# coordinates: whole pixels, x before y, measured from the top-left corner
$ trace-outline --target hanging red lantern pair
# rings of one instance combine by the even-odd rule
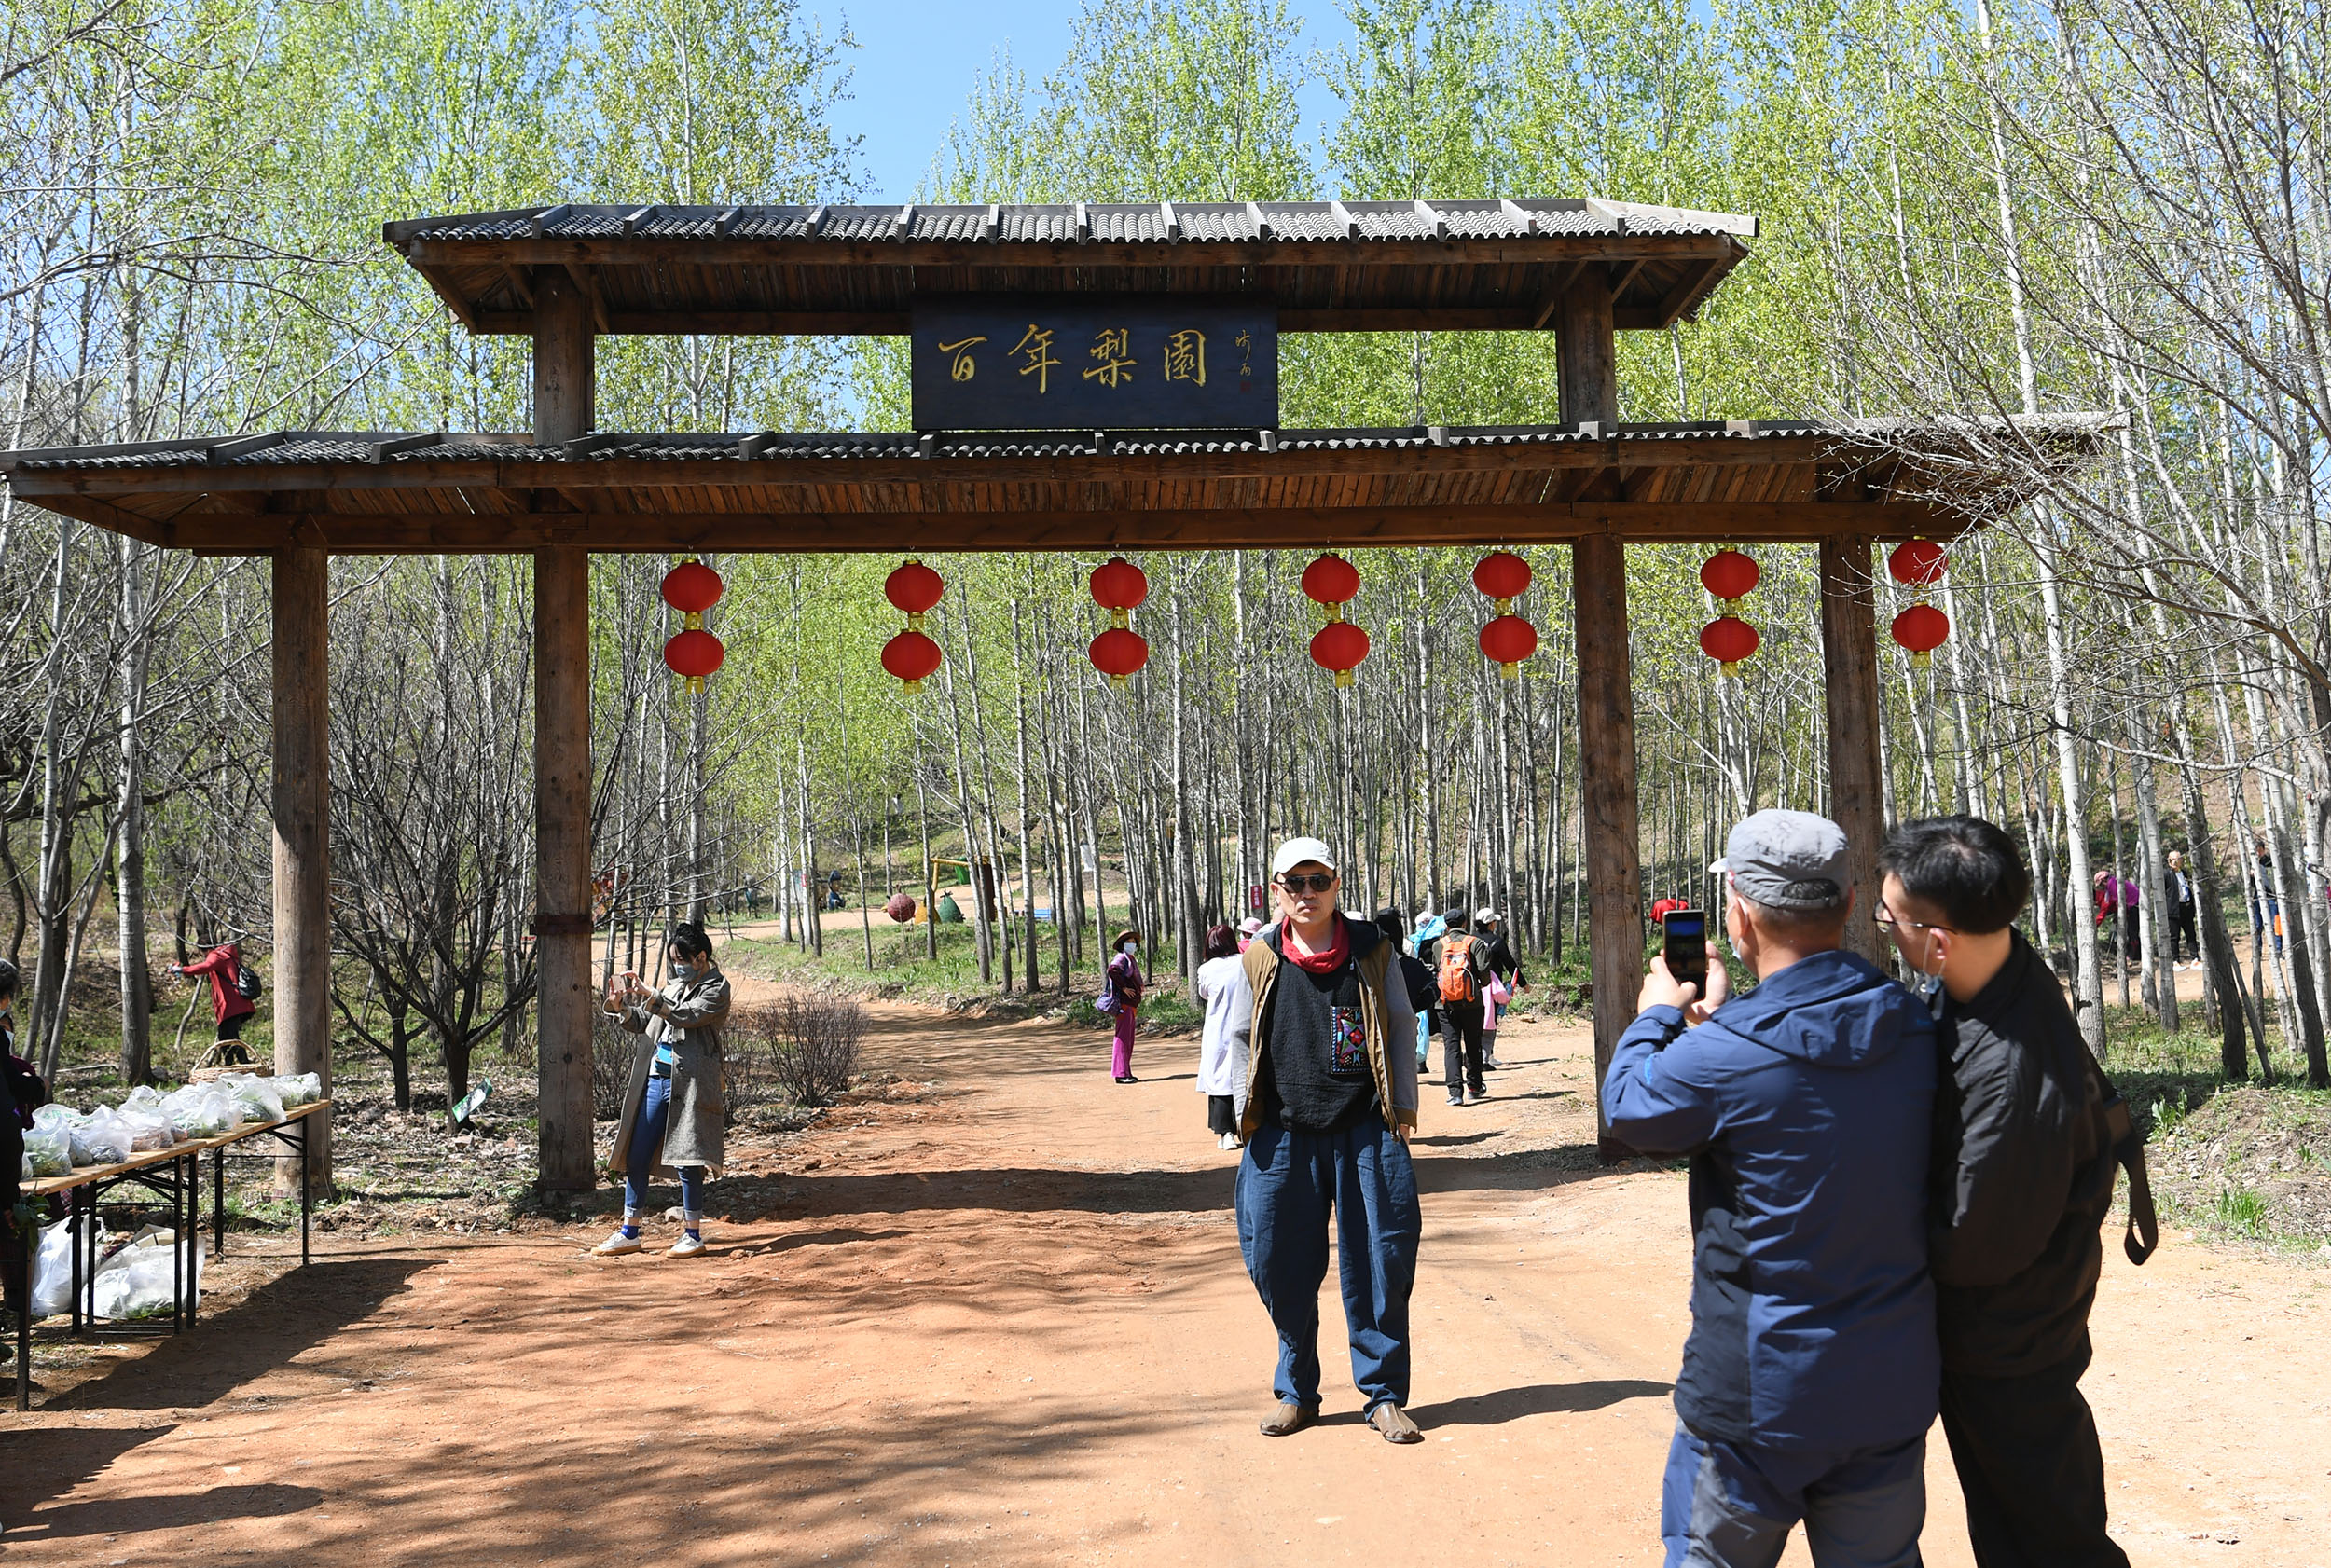
[[[1324,608],[1328,623],[1310,640],[1309,652],[1314,662],[1333,673],[1339,689],[1355,685],[1357,667],[1366,658],[1371,644],[1367,632],[1344,618],[1343,607],[1358,595],[1360,580],[1356,566],[1331,552],[1322,554],[1305,568],[1300,583],[1304,595]]]
[[[692,557],[672,568],[663,578],[659,590],[662,600],[683,615],[683,629],[667,641],[662,654],[669,667],[685,680],[689,694],[703,692],[707,679],[720,668],[724,659],[724,646],[716,636],[703,628],[704,614],[719,601],[725,588],[718,572]]]
[[[1699,574],[1703,587],[1722,605],[1723,612],[1702,629],[1699,640],[1703,654],[1718,662],[1722,676],[1736,676],[1738,666],[1755,653],[1760,644],[1760,637],[1755,626],[1733,612],[1739,600],[1758,585],[1762,572],[1754,558],[1729,545],[1703,562]]]
[[[1888,557],[1888,571],[1897,581],[1914,589],[1917,600],[1895,616],[1890,628],[1893,639],[1910,653],[1913,668],[1928,666],[1932,651],[1947,640],[1952,630],[1947,613],[1926,601],[1924,591],[1942,579],[1947,570],[1948,555],[1943,546],[1930,540],[1916,537],[1898,545]]]
[[[1531,622],[1513,612],[1513,601],[1525,592],[1533,580],[1532,569],[1522,557],[1503,549],[1482,557],[1472,572],[1475,588],[1492,600],[1497,616],[1483,626],[1478,640],[1483,655],[1499,666],[1501,675],[1509,679],[1518,677],[1521,664],[1536,653],[1539,636]]]
[[[1108,677],[1113,686],[1122,689],[1128,684],[1130,677],[1145,667],[1149,653],[1148,641],[1129,628],[1130,612],[1145,602],[1148,591],[1147,577],[1138,567],[1120,557],[1112,557],[1091,572],[1087,585],[1097,606],[1110,612],[1110,624],[1089,645],[1088,657],[1097,669]]]
[[[920,691],[922,681],[938,671],[945,661],[939,645],[923,631],[924,617],[944,597],[944,579],[918,560],[910,558],[890,572],[884,586],[885,598],[906,617],[907,628],[890,637],[879,655],[885,670],[903,682],[903,691],[910,695]]]

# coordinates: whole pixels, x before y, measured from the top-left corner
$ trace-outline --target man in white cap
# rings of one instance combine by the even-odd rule
[[[1228,1029],[1249,1066],[1238,1110],[1246,1149],[1238,1170],[1235,1204],[1242,1256],[1277,1332],[1276,1408],[1261,1425],[1265,1436],[1286,1436],[1317,1423],[1319,1409],[1318,1300],[1328,1259],[1328,1226],[1332,1214],[1354,1376],[1371,1425],[1389,1442],[1416,1443],[1422,1435],[1404,1410],[1411,1391],[1408,1310],[1422,1221],[1406,1139],[1416,1121],[1415,1021],[1393,944],[1370,922],[1347,920],[1338,910],[1339,877],[1333,851],[1317,838],[1296,837],[1279,846],[1271,867],[1279,917],[1248,945],[1230,997]]]
[[[1647,1155],[1690,1157],[1690,1203],[1695,1245],[1690,1328],[1673,1394],[1678,1418],[1665,1473],[1661,1523],[1669,1568],[1765,1568],[1778,1560],[1793,1524],[1804,1521],[1813,1561],[1828,1568],[1915,1568],[1924,1512],[1924,1444],[1938,1410],[1939,1359],[1925,1220],[1928,1152],[1936,1086],[1936,1030],[1927,1006],[1842,944],[1852,901],[1846,837],[1834,823],[1802,811],[1763,811],[1736,825],[1726,842],[1727,935],[1759,984],[1733,997],[1717,948],[1709,943],[1705,997],[1656,957],[1642,990],[1639,1014],[1618,1042],[1603,1088],[1611,1135]]]

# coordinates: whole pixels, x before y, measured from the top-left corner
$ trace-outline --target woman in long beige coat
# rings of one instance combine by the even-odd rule
[[[623,1027],[640,1036],[608,1170],[625,1180],[625,1216],[621,1228],[593,1251],[610,1257],[641,1250],[641,1225],[652,1176],[676,1175],[681,1187],[683,1233],[667,1256],[683,1258],[702,1254],[701,1222],[705,1173],[716,1173],[724,1161],[723,1065],[720,1025],[731,1009],[731,987],[712,959],[710,942],[701,925],[682,922],[673,927],[666,948],[670,979],[661,991],[649,991],[631,974],[607,999],[607,1011],[618,1014]]]

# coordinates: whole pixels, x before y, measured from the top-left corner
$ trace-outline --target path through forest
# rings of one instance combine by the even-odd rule
[[[1689,1267],[1680,1175],[1593,1165],[1587,1036],[1579,1026],[1516,1026],[1489,1105],[1459,1111],[1428,1095],[1417,1152],[1428,1231],[1415,1306],[1419,1448],[1393,1449],[1360,1424],[1328,1296],[1328,1422],[1290,1440],[1262,1439],[1273,1340],[1240,1267],[1229,1215],[1232,1158],[1212,1148],[1193,1080],[1194,1041],[1143,1042],[1132,1088],[1110,1082],[1101,1034],[879,1007],[869,1067],[902,1079],[777,1156],[746,1157],[714,1190],[711,1257],[591,1261],[581,1224],[498,1239],[342,1242],[201,1327],[0,1424],[0,1549],[21,1564],[326,1562],[629,1564],[1201,1562],[1653,1562],[1657,1490]],[[2317,1564],[2331,1556],[2331,1376],[2317,1350],[2330,1273],[2173,1238],[2141,1273],[2112,1254],[2089,1387],[2101,1408],[2118,1530],[2139,1563]],[[1956,1493],[1937,1437],[1928,1561],[1967,1562]]]

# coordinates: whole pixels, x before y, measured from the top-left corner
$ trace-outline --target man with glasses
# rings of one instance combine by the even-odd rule
[[[1276,1408],[1260,1427],[1265,1436],[1286,1436],[1316,1424],[1319,1411],[1318,1302],[1328,1259],[1328,1227],[1332,1214],[1353,1370],[1370,1424],[1391,1443],[1417,1443],[1422,1434],[1403,1410],[1410,1395],[1409,1303],[1422,1221],[1406,1137],[1416,1122],[1415,1018],[1394,943],[1370,922],[1347,920],[1337,909],[1338,873],[1332,850],[1317,838],[1297,837],[1279,846],[1271,867],[1279,917],[1248,945],[1226,997],[1230,1054],[1249,1064],[1238,1110],[1246,1148],[1236,1175],[1235,1207],[1243,1259],[1277,1332]]]
[[[1942,1033],[1928,1228],[1942,1356],[1940,1416],[1962,1484],[1976,1560],[1984,1568],[2125,1568],[2129,1559],[2109,1538],[2103,1462],[2093,1417],[2077,1386],[2091,1355],[2087,1324],[2102,1268],[2101,1227],[2112,1204],[2116,1162],[2108,1086],[2092,1065],[2056,975],[2011,924],[2028,899],[2031,880],[2011,840],[1990,821],[1961,816],[1903,823],[1884,845],[1880,923],[1938,1008]],[[2131,1231],[2150,1227],[2149,1202]],[[2132,1185],[2132,1211],[2145,1200]]]
[[[1655,957],[1636,1018],[1619,1041],[1603,1087],[1611,1135],[1647,1155],[1688,1155],[1694,1249],[1692,1323],[1673,1394],[1678,1419],[1665,1472],[1661,1522],[1668,1564],[1770,1565],[1801,1518],[1814,1561],[1829,1568],[1914,1566],[1924,1515],[1924,1443],[1937,1409],[1938,1358],[1924,1219],[1936,1034],[1926,1009],[1869,962],[1842,949],[1853,903],[1846,837],[1833,822],[1801,812],[1766,810],[1736,825],[1715,869],[1725,873],[1730,943],[1759,983],[1733,997],[1718,950],[1709,943],[1705,998]]]

